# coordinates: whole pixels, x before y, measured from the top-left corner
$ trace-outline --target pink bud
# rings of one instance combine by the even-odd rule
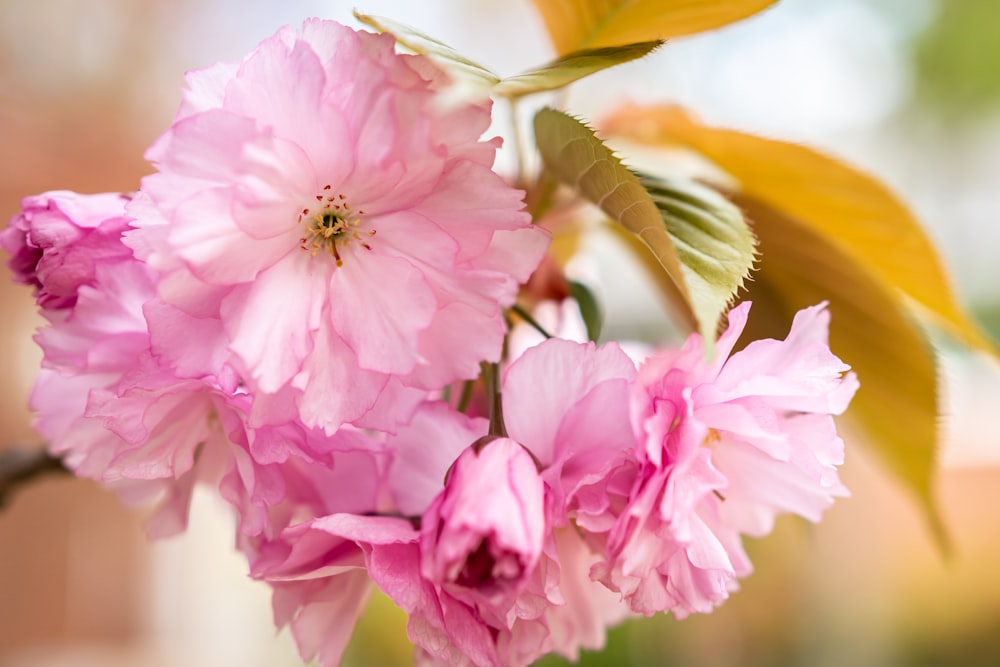
[[[544,485],[531,455],[518,443],[507,438],[499,438],[487,444],[477,454],[474,448],[466,449],[455,462],[444,490],[434,500],[424,515],[421,539],[422,572],[425,577],[439,584],[475,590],[488,597],[517,589],[538,563],[545,534]]]

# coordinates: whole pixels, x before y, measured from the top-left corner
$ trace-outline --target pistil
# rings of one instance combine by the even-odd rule
[[[300,249],[316,257],[322,249],[334,256],[337,267],[344,265],[340,250],[356,240],[367,251],[372,249],[365,239],[376,236],[375,229],[363,230],[358,229],[362,222],[363,210],[353,211],[343,193],[334,194],[330,185],[325,185],[321,194],[316,195],[317,204],[302,209],[297,221],[305,224],[305,233],[300,239]]]

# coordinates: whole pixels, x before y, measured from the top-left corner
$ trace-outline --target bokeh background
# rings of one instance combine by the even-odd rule
[[[567,104],[585,117],[598,118],[615,99],[682,102],[711,122],[822,147],[880,176],[914,207],[941,249],[962,298],[996,339],[1000,334],[1000,3],[990,0],[784,0],[769,11],[721,31],[673,41],[647,60],[595,76],[573,89]],[[1000,372],[991,360],[960,353],[942,340],[948,411],[941,424],[945,442],[936,492],[954,544],[951,556],[941,557],[912,501],[854,437],[843,475],[854,495],[838,503],[819,526],[784,520],[771,537],[749,545],[758,571],[715,613],[678,622],[663,617],[632,622],[610,633],[608,651],[581,659],[587,665],[938,667],[1000,665],[1000,428]],[[0,667],[57,666],[267,667],[300,665],[287,633],[277,634],[270,622],[267,589],[247,579],[225,508],[208,496],[196,498],[190,530],[184,537],[150,545],[143,536],[143,512],[127,509],[89,482],[60,477],[25,488],[0,515]],[[169,123],[179,99],[182,71],[241,56],[281,25],[317,15],[353,24],[348,3],[295,0],[0,0],[0,219],[16,214],[20,197],[55,188],[85,192],[133,190],[149,169],[141,153]],[[505,75],[541,63],[552,55],[529,0],[367,0],[358,9],[416,25]],[[0,447],[38,444],[25,403],[40,356],[30,338],[37,321],[29,290],[0,278]],[[350,665],[406,665],[411,661],[400,612],[378,597],[360,625],[345,662]],[[608,285],[608,316],[618,332],[649,326],[647,314],[656,310],[650,293],[617,282]]]

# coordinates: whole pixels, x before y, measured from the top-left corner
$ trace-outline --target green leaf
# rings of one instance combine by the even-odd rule
[[[500,77],[487,68],[467,58],[448,45],[414,28],[384,17],[363,14],[355,10],[354,15],[359,21],[380,32],[393,34],[399,44],[416,53],[427,55],[444,65],[448,70],[465,79],[481,85],[485,90],[500,82]]]
[[[684,286],[681,265],[666,234],[656,205],[639,181],[583,123],[561,112],[546,107],[537,113],[534,120],[536,142],[546,168],[562,182],[599,207],[613,219],[640,237],[654,253],[657,259],[687,298],[688,292]]]
[[[585,48],[612,46],[651,40],[662,40],[716,28],[749,16],[773,4],[777,0],[534,0],[558,53],[563,54]]]
[[[592,291],[582,283],[570,281],[569,286],[572,297],[576,300],[587,330],[588,340],[595,342],[599,340],[603,324],[604,315]]]
[[[458,78],[468,82],[486,94],[494,93],[511,99],[534,93],[555,90],[602,70],[640,58],[650,53],[663,43],[659,40],[649,40],[607,47],[584,49],[564,56],[537,69],[503,79],[486,67],[466,57],[447,44],[412,27],[384,17],[363,14],[355,10],[354,15],[362,23],[380,32],[392,34],[400,45],[415,53],[426,55],[436,61]]]
[[[607,47],[578,51],[568,54],[541,68],[503,79],[494,90],[499,95],[512,98],[534,93],[559,89],[573,82],[605,69],[644,57],[660,46],[662,41],[654,40],[619,46]]]
[[[726,307],[743,283],[753,265],[755,257],[755,239],[747,224],[741,211],[717,191],[692,181],[672,179],[658,179],[644,175],[641,180],[660,212],[664,225],[682,265],[686,282],[694,298],[693,309],[700,322],[719,315]]]
[[[886,284],[865,265],[856,262],[838,246],[801,219],[783,213],[755,199],[738,195],[735,200],[753,221],[761,253],[760,266],[750,284],[748,298],[754,303],[745,337],[752,339],[784,336],[796,311],[827,299],[831,306],[831,349],[856,371],[861,386],[847,413],[864,430],[866,444],[872,447],[895,475],[918,498],[940,547],[947,549],[947,538],[933,499],[933,481],[939,437],[936,357],[927,337]]]
[[[715,192],[692,183],[648,180],[653,193],[581,122],[559,111],[544,108],[535,117],[536,141],[547,169],[643,241],[679,289],[692,312],[707,346],[711,350],[719,318],[753,263],[753,239],[739,211]]]
[[[826,243],[836,245],[851,262],[862,264],[898,298],[904,295],[920,304],[951,333],[970,345],[996,353],[996,348],[958,302],[950,287],[948,277],[931,240],[908,209],[883,185],[873,177],[807,147],[720,128],[704,126],[678,106],[666,105],[649,107],[625,106],[601,124],[602,131],[648,144],[687,147],[716,164],[737,181],[736,190],[791,215],[814,230]]]

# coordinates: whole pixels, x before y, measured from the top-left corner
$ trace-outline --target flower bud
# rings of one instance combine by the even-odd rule
[[[541,554],[545,532],[544,485],[531,454],[516,442],[507,438],[497,438],[479,449],[470,447],[461,454],[452,468],[445,487],[425,512],[422,525],[421,556],[423,575],[438,584],[475,590],[489,597],[518,588],[536,565]]]

